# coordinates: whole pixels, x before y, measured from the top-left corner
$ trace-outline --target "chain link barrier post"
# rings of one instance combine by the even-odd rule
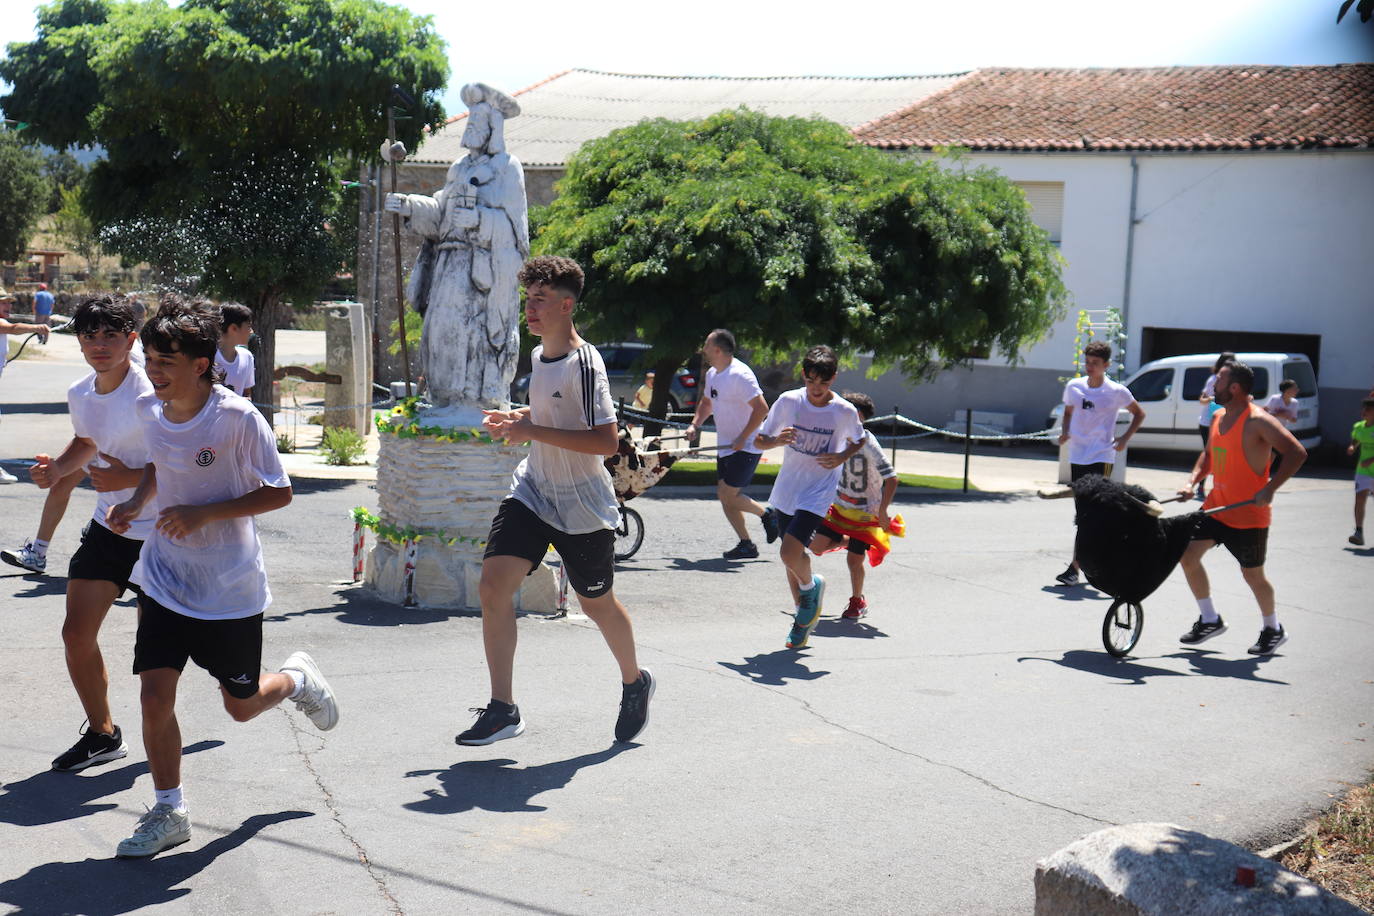
[[[966,495],[969,489],[969,470],[972,441],[971,422],[972,408],[966,408],[965,439],[963,483],[963,491]]]

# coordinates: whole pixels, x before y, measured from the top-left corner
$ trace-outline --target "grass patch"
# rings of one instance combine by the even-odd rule
[[[1318,819],[1312,831],[1295,847],[1283,856],[1281,864],[1367,911],[1374,911],[1374,785],[1366,785],[1354,789],[1333,808]]]
[[[665,484],[683,486],[716,486],[716,466],[714,461],[679,461],[670,469],[661,482]],[[898,473],[900,485],[949,490],[963,489],[962,478],[904,473]],[[754,484],[773,483],[781,466],[775,463],[759,464],[753,478]],[[970,483],[970,491],[977,489]]]

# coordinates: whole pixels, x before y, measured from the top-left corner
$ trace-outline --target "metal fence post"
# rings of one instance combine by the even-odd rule
[[[966,419],[964,465],[963,486],[963,492],[967,494],[969,487],[969,468],[971,448],[971,421],[972,409],[966,409]]]

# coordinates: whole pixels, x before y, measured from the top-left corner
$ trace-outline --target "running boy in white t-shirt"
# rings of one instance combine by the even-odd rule
[[[292,500],[291,484],[280,463],[270,427],[250,403],[213,382],[213,364],[220,319],[212,303],[167,296],[141,333],[154,396],[138,400],[136,414],[151,459],[132,497],[109,511],[110,530],[123,534],[156,493],[157,518],[131,577],[142,590],[133,669],[141,678],[144,744],[157,801],[117,849],[119,857],[144,858],[190,839],[190,822],[181,787],[181,735],[175,711],[177,688],[186,662],[191,659],[218,679],[225,710],[242,723],[290,698],[322,731],[334,728],[339,715],[331,689],[308,653],[294,652],[276,674],[261,672],[263,612],[271,600],[253,516],[286,506]]]
[[[1069,443],[1069,458],[1072,482],[1092,473],[1110,478],[1116,453],[1124,449],[1143,421],[1145,414],[1128,388],[1106,377],[1111,358],[1111,347],[1103,341],[1092,341],[1084,349],[1086,376],[1072,379],[1066,385],[1063,397],[1065,407],[1059,444]],[[1057,583],[1067,586],[1077,585],[1080,571],[1074,558],[1065,571],[1056,577]],[[1127,409],[1132,415],[1130,426],[1120,438],[1115,437],[1116,417],[1119,409]]]
[[[112,605],[131,585],[130,576],[154,519],[150,509],[132,520],[127,531],[119,535],[107,528],[106,515],[110,508],[130,498],[149,459],[141,428],[130,421],[137,399],[151,394],[153,389],[142,370],[129,362],[136,318],[128,298],[105,296],[82,301],[70,320],[84,358],[93,371],[70,386],[66,396],[75,436],[56,459],[41,453],[29,473],[39,488],[50,489],[70,478],[78,479],[89,471],[99,499],[69,565],[65,616],[62,631],[67,669],[89,725],[76,745],[52,761],[52,769],[73,772],[127,756],[120,728],[114,723],[108,700],[108,672],[96,637]]]
[[[787,446],[786,457],[773,485],[768,504],[776,512],[781,536],[780,556],[785,566],[796,614],[785,646],[790,649],[805,648],[821,613],[825,584],[823,576],[813,574],[807,548],[834,499],[843,464],[863,447],[865,433],[856,408],[830,391],[839,365],[832,349],[824,345],[812,347],[801,362],[805,387],[783,393],[771,408],[755,443],[762,449]]]
[[[215,357],[215,366],[224,373],[223,386],[250,400],[255,377],[255,360],[247,345],[253,333],[251,310],[247,306],[237,303],[226,303],[220,306],[221,322],[221,334]]]
[[[817,557],[833,549],[847,547],[846,557],[851,586],[851,595],[842,619],[859,620],[868,614],[868,604],[864,596],[865,558],[876,567],[890,550],[890,535],[904,536],[905,529],[900,516],[893,518],[888,514],[898,486],[897,473],[885,455],[872,431],[865,429],[863,447],[843,464],[835,498],[809,546]],[[875,414],[873,402],[867,395],[859,392],[847,392],[842,396],[857,409],[862,423],[871,420]]]
[[[526,728],[513,694],[513,667],[517,638],[514,598],[523,579],[540,564],[550,544],[557,550],[584,613],[598,626],[614,657],[621,675],[622,697],[614,738],[628,743],[645,729],[655,682],[650,672],[638,666],[631,618],[613,593],[614,529],[619,521],[617,500],[603,460],[619,449],[615,409],[601,355],[573,327],[573,312],[585,279],[578,263],[560,256],[539,256],[525,262],[517,278],[526,295],[525,314],[529,332],[542,340],[533,352],[528,408],[485,411],[484,426],[495,439],[531,443],[530,453],[513,474],[512,487],[493,520],[484,555],[480,584],[483,636],[492,697],[473,725],[455,738],[459,745],[484,745],[520,735]]]

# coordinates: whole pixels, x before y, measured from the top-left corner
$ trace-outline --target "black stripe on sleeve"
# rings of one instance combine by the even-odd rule
[[[592,348],[590,344],[584,344],[579,350],[579,356],[581,372],[583,411],[588,429],[594,427],[594,410],[593,412],[595,374],[591,355],[588,351]]]

